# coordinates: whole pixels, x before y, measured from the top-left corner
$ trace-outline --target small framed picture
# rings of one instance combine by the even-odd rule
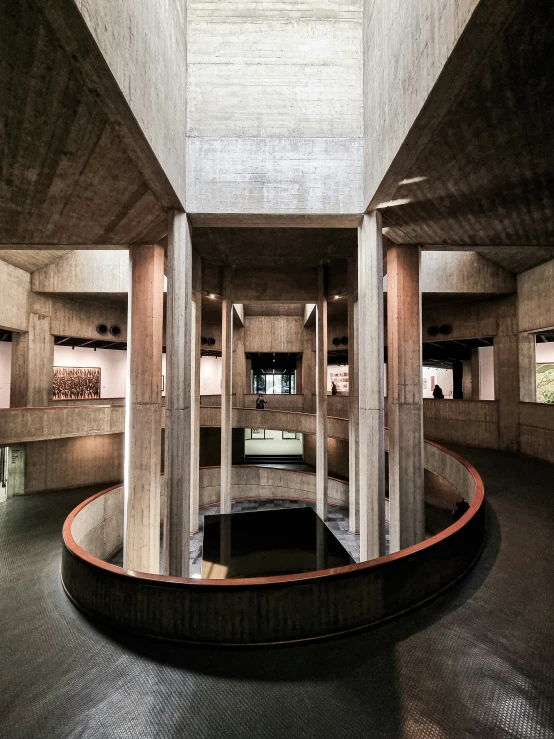
[[[282,439],[296,440],[297,437],[296,432],[282,431]]]
[[[265,430],[263,429],[254,429],[253,427],[251,438],[254,439],[265,439]]]

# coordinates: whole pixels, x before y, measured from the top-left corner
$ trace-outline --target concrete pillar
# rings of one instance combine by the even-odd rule
[[[245,397],[246,360],[244,346],[244,326],[238,326],[233,328],[233,360],[232,383],[234,402],[235,407],[244,407]]]
[[[378,211],[365,216],[358,232],[358,357],[357,368],[359,403],[358,455],[359,472],[360,560],[364,561],[385,555],[385,463],[384,440],[384,373],[383,369],[384,339],[383,295],[383,250],[381,216]]]
[[[480,371],[479,348],[472,348],[471,353],[471,400],[480,400],[481,375]]]
[[[199,496],[200,438],[200,378],[201,356],[202,314],[202,261],[200,255],[193,251],[193,331],[194,335],[192,340],[193,352],[192,360],[193,378],[192,384],[193,388],[192,460],[191,458],[192,472],[190,507],[190,529],[191,535],[199,531]]]
[[[316,505],[317,513],[324,522],[327,518],[328,500],[328,442],[327,389],[327,309],[326,286],[326,267],[320,266],[318,270],[318,294],[316,322]]]
[[[222,377],[221,400],[221,478],[220,513],[231,513],[232,463],[232,375],[233,353],[233,307],[229,289],[229,277],[226,273],[224,280],[224,294],[222,304]]]
[[[519,364],[519,373],[520,401],[525,402],[537,402],[536,374],[536,339],[535,334],[518,334]]]
[[[166,368],[165,475],[166,502],[164,524],[164,574],[180,577],[189,577],[189,547],[191,491],[193,478],[192,461],[194,415],[193,398],[194,335],[192,277],[192,251],[190,229],[185,213],[171,212],[169,216],[167,258],[168,265],[167,284],[166,351]]]
[[[471,360],[462,360],[462,396],[464,400],[473,400],[472,389],[472,364]]]
[[[129,248],[131,270],[129,296],[126,405],[125,428],[125,468],[124,477],[125,499],[124,522],[124,568],[131,570],[159,574],[160,548],[160,477],[161,455],[161,399],[164,251],[160,245]]]
[[[519,413],[520,391],[520,347],[519,336],[517,332],[517,301],[513,298],[506,307],[498,322],[498,332],[494,339],[494,366],[495,398],[498,402],[499,422],[499,449],[516,452],[519,450]]]
[[[392,246],[387,253],[388,292],[387,297],[388,352],[389,486],[390,512],[390,551],[394,552],[422,541],[425,534],[424,499],[422,366],[421,361],[421,301],[420,278],[420,247],[410,246]]]
[[[316,370],[315,367],[315,330],[311,327],[304,327],[303,332],[302,380],[301,382],[303,397],[303,411],[306,413],[314,413],[315,379]]]
[[[358,265],[357,258],[351,256],[348,261],[348,355],[349,377],[349,531],[353,533],[359,533],[359,443],[359,403],[358,380]]]
[[[52,397],[53,390],[54,337],[50,332],[50,316],[46,309],[47,305],[42,306],[40,298],[33,301],[29,318],[29,331],[25,333],[14,332],[12,336],[11,380],[10,393],[10,407],[47,407]]]

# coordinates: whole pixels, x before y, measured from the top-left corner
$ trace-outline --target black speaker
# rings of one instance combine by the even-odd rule
[[[216,338],[210,337],[208,339],[208,343],[210,346],[214,346],[216,342],[215,339]]]
[[[208,342],[208,341],[207,337],[203,337],[205,336],[201,337],[201,343],[202,345],[206,345]]]
[[[440,333],[444,335],[448,335],[452,333],[452,326],[448,324],[444,324],[440,326]]]
[[[339,346],[341,342],[340,338],[336,337],[334,339],[333,337],[332,344],[335,346]]]
[[[428,327],[428,329],[427,331],[430,336],[435,337],[438,335],[439,331],[439,327],[433,325],[433,326]]]
[[[110,333],[114,336],[119,336],[121,333],[121,329],[119,326],[115,325],[113,325],[110,329]]]
[[[108,326],[104,324],[98,324],[96,328],[96,330],[99,334],[104,335],[108,332]]]
[[[344,336],[340,338],[340,343],[344,346],[348,345],[348,336]]]

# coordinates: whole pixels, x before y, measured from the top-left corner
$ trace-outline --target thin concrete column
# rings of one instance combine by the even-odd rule
[[[200,255],[193,251],[193,330],[194,334],[192,343],[193,347],[192,367],[193,373],[193,392],[192,457],[192,475],[190,505],[190,530],[191,534],[197,533],[199,529],[199,486],[200,448],[200,407],[201,403],[200,388],[201,348],[202,318],[202,261]]]
[[[353,533],[359,533],[359,436],[359,402],[358,379],[358,268],[357,258],[351,257],[348,261],[348,355],[349,377],[349,531]]]
[[[313,327],[304,327],[303,332],[302,378],[301,383],[303,398],[303,411],[306,413],[314,413],[315,378],[316,371],[315,368],[315,332]]]
[[[128,316],[127,382],[126,392],[124,489],[125,493],[124,526],[124,567],[130,570],[158,574],[160,558],[160,477],[161,455],[161,398],[164,254],[162,246],[149,246],[133,247],[129,250],[131,267]]]
[[[383,371],[384,337],[383,294],[383,251],[381,215],[377,211],[365,216],[358,232],[358,351],[357,374],[359,401],[358,406],[359,420],[358,433],[360,557],[362,562],[385,554],[385,462],[384,439],[384,375]]]
[[[168,262],[167,291],[166,352],[167,369],[165,447],[165,482],[166,498],[164,528],[164,574],[181,577],[188,577],[189,569],[190,502],[193,473],[192,455],[194,416],[192,374],[194,358],[192,271],[192,251],[190,229],[185,213],[171,212],[169,216],[167,258]]]
[[[471,359],[471,400],[480,400],[480,389],[481,385],[480,370],[479,348],[472,348]]]
[[[422,541],[425,534],[424,503],[423,427],[421,328],[420,248],[416,246],[394,246],[388,249],[387,258],[388,292],[387,297],[388,349],[389,487],[390,511],[390,551],[394,552]]]
[[[232,382],[235,407],[244,407],[245,401],[244,396],[245,392],[246,364],[244,337],[244,327],[240,326],[233,329],[233,361]]]
[[[515,452],[519,451],[520,357],[520,343],[517,331],[517,302],[514,297],[509,302],[498,321],[498,330],[494,340],[494,368],[495,398],[498,404],[499,422],[499,449]]]
[[[519,364],[520,401],[525,402],[537,402],[536,374],[536,338],[534,334],[518,334]]]
[[[11,380],[10,393],[10,407],[47,407],[53,393],[54,336],[50,332],[50,323],[49,304],[41,305],[41,298],[33,300],[29,317],[29,331],[24,333],[13,332],[12,338]]]
[[[320,266],[318,272],[318,294],[316,324],[316,505],[317,513],[324,522],[327,518],[328,506],[328,427],[327,404],[327,309],[326,286],[326,267]]]
[[[222,305],[222,377],[221,400],[221,479],[220,510],[222,514],[231,512],[232,462],[232,375],[233,353],[233,306],[229,291],[228,275],[225,275],[225,284]]]

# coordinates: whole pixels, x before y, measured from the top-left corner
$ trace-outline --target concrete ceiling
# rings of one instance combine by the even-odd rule
[[[551,51],[554,20],[551,4],[540,0],[523,0],[511,21],[470,79],[461,98],[444,117],[431,140],[410,170],[405,172],[391,201],[399,203],[383,209],[383,222],[389,238],[398,243],[418,243],[422,245],[471,246],[488,259],[516,273],[554,257],[554,160],[552,156],[551,141],[554,118],[554,56]]]
[[[95,98],[94,92],[87,88],[46,21],[31,0],[15,0],[0,4],[0,98],[3,102],[2,166],[0,172],[0,244],[35,244],[46,245],[87,243],[112,244],[156,241],[166,232],[166,214],[148,187]]]
[[[303,228],[224,228],[194,227],[192,236],[194,248],[202,257],[211,263],[236,267],[255,267],[259,264],[260,270],[286,266],[311,267],[337,259],[345,259],[357,250],[357,229]]]
[[[32,272],[53,263],[67,254],[67,251],[43,249],[39,250],[0,250],[0,260],[10,264],[23,270],[28,272]]]

